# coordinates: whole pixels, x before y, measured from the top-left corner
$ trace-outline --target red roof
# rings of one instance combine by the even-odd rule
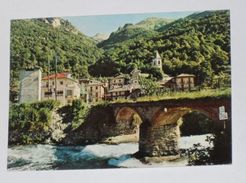
[[[54,74],[47,76],[43,77],[42,80],[54,79],[57,78],[57,79],[68,78],[69,73],[64,72],[62,73],[57,73],[56,75]]]

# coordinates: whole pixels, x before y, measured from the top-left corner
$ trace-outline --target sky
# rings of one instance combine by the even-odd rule
[[[69,20],[75,27],[88,36],[93,36],[98,33],[110,34],[112,32],[117,30],[119,26],[122,26],[127,23],[132,23],[134,24],[143,20],[149,17],[157,17],[171,19],[175,19],[182,18],[193,13],[195,13],[190,11],[188,12],[177,12],[157,13],[151,13],[131,14],[127,14],[107,15],[102,15],[86,16],[82,16],[64,17],[62,18]]]

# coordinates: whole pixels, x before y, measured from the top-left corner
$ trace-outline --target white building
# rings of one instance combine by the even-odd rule
[[[30,69],[22,70],[20,73],[20,89],[19,102],[22,103],[26,103],[40,101],[41,99],[41,82],[42,74],[41,70],[36,68],[37,69]]]

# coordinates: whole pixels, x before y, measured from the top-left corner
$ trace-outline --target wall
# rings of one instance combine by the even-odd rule
[[[29,102],[27,103],[39,101],[41,100],[41,70],[37,69],[35,70],[22,70],[20,74],[20,97],[19,99],[20,103]]]

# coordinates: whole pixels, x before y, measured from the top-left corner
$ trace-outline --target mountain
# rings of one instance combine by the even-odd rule
[[[141,22],[135,24],[136,27],[141,27],[147,29],[153,30],[157,30],[161,27],[170,23],[174,21],[174,19],[156,18],[158,17],[150,17],[142,21],[139,21]]]
[[[48,59],[50,62],[51,72],[54,72],[55,68],[55,63],[54,58],[56,54],[58,57],[58,64],[57,66],[58,72],[62,72],[67,71],[72,73],[74,77],[88,77],[88,65],[95,63],[102,54],[102,50],[97,47],[95,41],[80,32],[67,21],[60,18],[48,18],[44,19],[34,19],[12,20],[11,23],[11,35],[10,46],[11,50],[10,54],[11,72],[11,90],[17,90],[19,73],[21,69],[38,67],[42,68],[44,74],[47,74],[48,68]]]
[[[108,39],[99,43],[98,42],[98,47],[105,49],[108,49],[113,47],[118,44],[128,40],[137,39],[141,37],[152,36],[156,34],[156,31],[136,26],[135,26],[132,24],[126,24],[122,27],[119,27],[116,32],[111,33]]]
[[[98,43],[108,39],[109,37],[109,35],[108,34],[98,33],[91,38],[96,41]]]
[[[151,37],[156,35],[157,34],[156,30],[161,27],[173,21],[173,20],[166,19],[162,18],[151,17],[135,24],[128,23],[123,26],[118,28],[117,31],[111,33],[108,39],[99,43],[98,46],[104,48],[104,49],[108,49],[113,47],[118,44],[132,39],[137,39],[143,37]]]
[[[155,51],[158,50],[163,60],[163,69],[165,73],[174,76],[184,72],[196,75],[197,84],[212,84],[214,76],[224,74],[230,74],[230,16],[229,11],[223,10],[219,11],[207,11],[193,14],[189,16],[171,22],[156,29],[156,30],[144,28],[131,24],[127,24],[123,27],[118,28],[118,30],[110,35],[109,39],[98,44],[101,48],[105,49],[104,56],[100,59],[96,63],[89,67],[89,72],[95,76],[108,76],[122,72],[123,73],[129,73],[133,68],[137,67],[143,72],[151,73],[156,72],[151,66],[151,60],[153,59]],[[108,64],[111,68],[110,71],[105,69]],[[139,23],[140,25],[145,23]]]
[[[49,18],[41,18],[37,19],[37,20],[45,23],[50,25],[54,28],[59,28],[57,29],[61,28],[69,32],[76,34],[80,33],[79,32],[68,20],[65,20],[59,17],[51,17]]]

